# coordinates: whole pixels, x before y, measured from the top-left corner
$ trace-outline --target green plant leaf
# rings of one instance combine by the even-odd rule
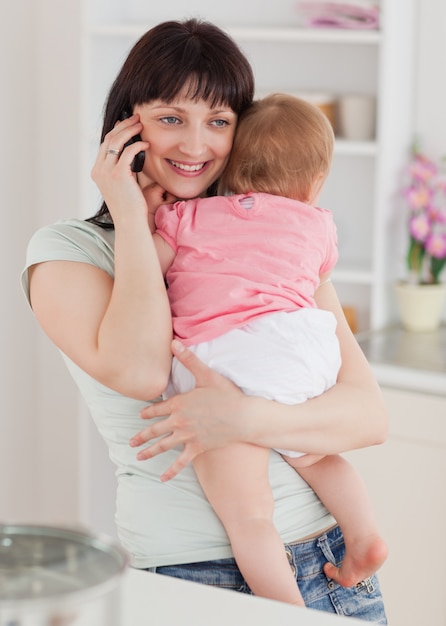
[[[415,272],[420,275],[422,270],[425,250],[422,244],[411,237],[407,258],[407,263],[409,271]]]
[[[440,275],[446,264],[446,258],[440,259],[435,257],[431,257],[430,262],[430,270],[432,277],[434,283],[439,283],[439,279]]]

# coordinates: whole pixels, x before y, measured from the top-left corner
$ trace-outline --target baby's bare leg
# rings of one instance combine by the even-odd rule
[[[256,595],[301,606],[305,605],[289,564],[283,543],[273,523],[273,513],[274,503],[268,477],[269,450],[248,444],[234,444],[227,447],[203,453],[194,459],[194,467],[201,485],[208,499],[224,526],[229,537],[236,562],[251,590]]]
[[[387,547],[378,530],[372,505],[363,481],[352,465],[338,454],[321,458],[311,465],[303,466],[306,461],[304,456],[295,458],[285,457],[317,494],[323,503],[340,525],[344,536],[346,551],[344,560],[339,568],[329,562],[323,567],[326,575],[346,587],[353,586],[374,574],[384,562],[387,557]]]

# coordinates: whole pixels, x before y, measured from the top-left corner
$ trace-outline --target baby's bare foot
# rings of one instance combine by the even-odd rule
[[[350,587],[355,585],[371,576],[379,569],[386,559],[388,554],[387,545],[379,535],[373,535],[355,541],[348,545],[346,540],[346,551],[344,560],[339,568],[331,563],[324,564],[324,571],[326,575],[344,587]]]

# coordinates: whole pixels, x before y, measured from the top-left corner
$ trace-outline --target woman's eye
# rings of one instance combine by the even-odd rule
[[[211,124],[219,128],[221,128],[229,125],[229,122],[226,120],[222,119],[212,120]]]
[[[179,124],[180,122],[180,121],[177,117],[173,116],[167,116],[160,118],[162,122],[163,122],[169,125]]]

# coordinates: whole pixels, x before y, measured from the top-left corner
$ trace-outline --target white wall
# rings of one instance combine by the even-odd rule
[[[1,135],[0,166],[0,189],[2,205],[2,226],[0,230],[2,305],[0,312],[1,343],[0,360],[0,381],[2,414],[0,420],[0,520],[67,521],[75,518],[79,509],[79,488],[77,439],[79,430],[78,397],[55,349],[39,330],[26,304],[19,285],[19,276],[25,261],[26,245],[32,233],[40,225],[76,213],[78,204],[78,120],[77,101],[79,84],[78,24],[79,2],[50,3],[46,0],[18,0],[4,5],[0,25],[0,74],[2,82],[0,104]]]
[[[36,381],[36,339],[29,314],[24,306],[18,279],[23,262],[23,249],[35,225],[34,214],[37,191],[36,160],[37,156],[34,117],[37,103],[36,64],[35,54],[36,42],[35,24],[37,7],[30,0],[17,0],[8,4],[8,20],[0,19],[0,75],[1,79],[0,118],[1,122],[0,177],[1,210],[0,243],[0,261],[2,304],[0,310],[0,335],[1,339],[0,360],[0,518],[22,516],[37,506],[34,478],[36,474],[38,455],[35,444],[38,427],[38,397]]]
[[[20,291],[18,279],[24,260],[26,244],[31,234],[39,225],[77,214],[80,194],[78,136],[80,126],[78,100],[80,92],[79,65],[80,2],[68,0],[17,0],[5,4],[0,23],[0,60],[2,96],[0,100],[1,139],[0,162],[0,190],[2,205],[2,227],[0,231],[0,269],[2,286],[0,372],[1,407],[0,430],[0,520],[8,519],[63,522],[89,519],[80,496],[82,481],[102,478],[78,473],[77,468],[83,466],[83,459],[77,458],[77,444],[81,429],[86,427],[79,415],[78,397],[56,351],[37,328]],[[415,102],[416,129],[426,150],[435,155],[446,154],[446,91],[443,86],[442,64],[446,56],[444,25],[446,21],[446,4],[441,0],[420,1],[419,40]],[[97,503],[96,515],[101,516],[101,506]],[[108,509],[102,512],[104,519],[110,514]],[[80,450],[81,457],[89,452]]]
[[[80,149],[79,144],[80,114],[79,110],[80,76],[79,34],[80,30],[80,2],[44,0],[36,0],[39,6],[37,28],[39,34],[36,52],[38,60],[38,142],[40,158],[37,167],[39,194],[38,226],[76,215],[78,211],[80,194],[79,175]],[[60,523],[80,520],[81,510],[81,482],[83,477],[78,470],[82,465],[83,451],[79,449],[80,432],[83,425],[79,417],[79,400],[78,395],[57,351],[37,328],[38,341],[40,408],[39,437],[39,451],[42,458],[39,491],[39,514],[41,519]]]
[[[446,57],[446,38],[445,34],[446,14],[446,3],[442,0],[419,0],[419,45],[418,64],[415,70],[417,74],[417,91],[415,95],[416,109],[415,107],[416,116],[415,131],[419,136],[422,146],[431,156],[436,157],[446,156],[446,87],[444,83],[444,65]]]

